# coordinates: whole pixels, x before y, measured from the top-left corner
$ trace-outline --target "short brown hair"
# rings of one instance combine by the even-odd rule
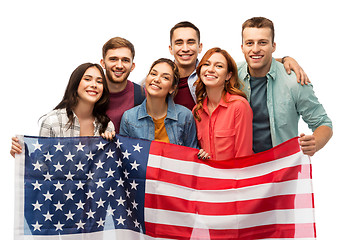
[[[272,43],[274,43],[275,32],[274,29],[274,25],[272,21],[264,17],[254,17],[245,21],[242,25],[242,40],[243,38],[243,32],[245,28],[269,28],[271,29],[272,39]]]
[[[114,37],[109,40],[103,45],[102,52],[103,58],[105,58],[107,51],[111,49],[115,49],[125,47],[129,49],[130,49],[132,55],[132,59],[134,59],[135,53],[134,45],[129,41],[123,38],[119,37]]]
[[[198,38],[199,44],[200,42],[200,31],[193,23],[186,21],[182,21],[184,22],[180,22],[175,25],[170,31],[170,43],[172,43],[172,37],[175,30],[179,28],[191,28],[195,30]]]

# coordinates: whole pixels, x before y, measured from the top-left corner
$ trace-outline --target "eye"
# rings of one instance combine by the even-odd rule
[[[102,84],[103,82],[103,80],[102,79],[98,79],[97,82],[97,83]]]

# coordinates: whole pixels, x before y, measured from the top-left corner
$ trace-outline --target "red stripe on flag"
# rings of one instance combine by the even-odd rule
[[[214,203],[195,201],[191,201],[175,197],[166,196],[150,194],[145,194],[145,207],[149,208],[166,210],[204,215],[228,215],[247,214],[251,214],[274,210],[313,208],[313,194],[282,195],[267,198],[250,200],[231,202],[218,202]]]
[[[207,164],[212,167],[225,169],[232,168],[242,168],[251,166],[272,161],[276,159],[283,158],[294,154],[300,151],[298,140],[298,137],[289,140],[275,147],[264,152],[259,153],[245,157],[230,159],[230,161],[199,160],[197,157],[198,150],[182,146],[164,143],[162,142],[152,141],[150,150],[150,154],[155,155],[160,155],[165,157],[179,160],[190,161]]]
[[[276,238],[315,238],[316,236],[314,229],[315,229],[315,223],[301,224],[280,224],[266,225],[242,229],[228,229],[231,227],[229,225],[227,229],[223,230],[203,229],[199,229],[187,227],[176,226],[161,224],[157,224],[146,222],[145,224],[147,229],[146,234],[153,237],[166,238],[172,238],[182,240],[189,240],[192,236],[194,239],[213,240],[249,240],[253,239]]]
[[[217,179],[190,175],[177,173],[166,170],[161,169],[147,166],[146,178],[153,180],[158,180],[162,182],[167,182],[172,184],[181,185],[190,188],[200,190],[212,190],[233,189],[262,184],[273,182],[281,182],[299,179],[311,179],[310,165],[300,165],[279,170],[272,172],[262,176],[245,179],[233,180],[235,179]]]

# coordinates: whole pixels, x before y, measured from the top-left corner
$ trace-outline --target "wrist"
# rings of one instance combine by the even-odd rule
[[[281,60],[282,64],[284,64],[286,58],[290,57],[288,56],[284,56]]]

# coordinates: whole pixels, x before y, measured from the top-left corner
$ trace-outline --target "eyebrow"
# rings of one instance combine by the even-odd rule
[[[162,73],[162,75],[164,75],[173,76],[171,74],[167,73]],[[158,73],[158,71],[154,69],[152,69],[151,72]]]
[[[95,76],[87,74],[83,76],[86,77],[86,76],[89,77],[93,78]],[[98,79],[102,79],[102,77],[100,75],[99,77],[95,77]]]

